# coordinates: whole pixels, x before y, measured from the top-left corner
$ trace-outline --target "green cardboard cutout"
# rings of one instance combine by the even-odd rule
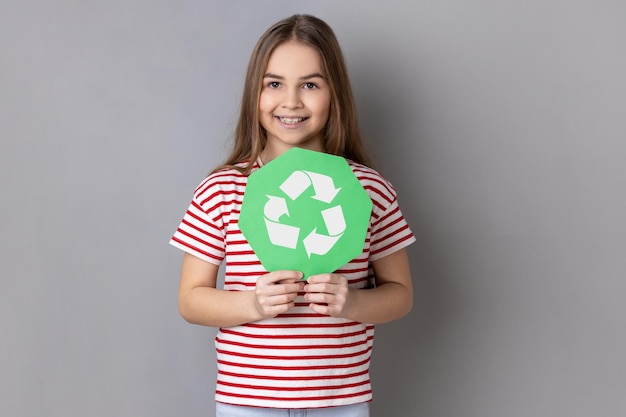
[[[240,229],[267,271],[294,270],[303,272],[305,278],[312,275],[333,272],[361,254],[363,250],[373,203],[343,157],[296,148],[292,148],[249,176],[239,219]]]

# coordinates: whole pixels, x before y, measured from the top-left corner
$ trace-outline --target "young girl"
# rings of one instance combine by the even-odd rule
[[[224,165],[213,172],[197,188],[190,206],[170,243],[184,251],[179,294],[179,311],[191,323],[220,328],[215,340],[218,366],[216,397],[217,416],[368,416],[372,395],[368,372],[375,324],[400,318],[410,311],[412,304],[412,287],[408,260],[404,248],[415,240],[399,208],[393,187],[368,165],[369,161],[360,137],[353,98],[343,57],[334,33],[326,23],[310,15],[296,15],[272,25],[259,40],[252,54],[248,68],[233,152]],[[310,277],[305,282],[300,271],[266,271],[238,228],[238,220],[248,175],[292,147],[296,147],[343,156],[373,201],[373,208],[362,254],[338,270]],[[223,290],[216,288],[219,265],[226,262]]]

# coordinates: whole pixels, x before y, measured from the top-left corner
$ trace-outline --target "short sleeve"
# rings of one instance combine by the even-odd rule
[[[212,193],[199,186],[180,224],[170,240],[169,244],[208,262],[219,265],[223,261],[225,254],[225,240],[223,228],[219,214],[215,214],[215,207],[219,207],[219,193]]]
[[[410,228],[401,211],[396,196],[390,204],[372,223],[371,228],[370,255],[370,260],[373,261],[380,259],[405,247],[415,242],[415,238]]]
[[[416,240],[399,207],[396,191],[390,182],[380,175],[377,171],[359,164],[351,163],[353,171],[372,200],[373,206],[370,224],[370,244],[369,261],[375,261],[406,247]]]

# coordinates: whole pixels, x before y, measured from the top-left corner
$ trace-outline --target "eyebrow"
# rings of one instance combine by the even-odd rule
[[[318,73],[311,73],[313,74],[306,75],[299,78],[301,80],[306,80],[314,78],[320,78],[325,79],[325,78],[322,74]],[[266,73],[263,78],[272,78],[282,80],[286,79],[285,78],[285,77],[278,75],[270,73]]]

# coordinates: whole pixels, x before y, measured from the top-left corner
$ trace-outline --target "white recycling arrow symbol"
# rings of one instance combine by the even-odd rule
[[[313,185],[314,194],[311,198],[330,204],[342,188],[335,188],[332,178],[323,174],[307,171],[294,171],[279,187],[291,200],[295,200],[307,189]],[[279,220],[284,215],[289,216],[289,212],[285,198],[277,196],[267,195],[268,199],[264,207],[265,222],[269,238],[272,244],[293,249],[297,248],[300,227],[282,224]],[[329,235],[318,234],[316,228],[302,240],[308,257],[313,254],[324,255],[330,251],[343,234],[346,228],[346,224],[341,205],[337,205],[320,211]]]
[[[328,176],[308,171],[295,171],[286,179],[279,188],[293,200],[297,199],[309,186],[313,185],[315,195],[311,198],[313,198],[326,203],[330,203],[342,188],[335,188],[332,178]]]
[[[265,223],[270,240],[274,245],[295,249],[297,245],[299,231],[298,227],[282,224],[278,221],[283,214],[289,216],[288,208],[284,198],[267,195],[269,199],[264,208]]]

